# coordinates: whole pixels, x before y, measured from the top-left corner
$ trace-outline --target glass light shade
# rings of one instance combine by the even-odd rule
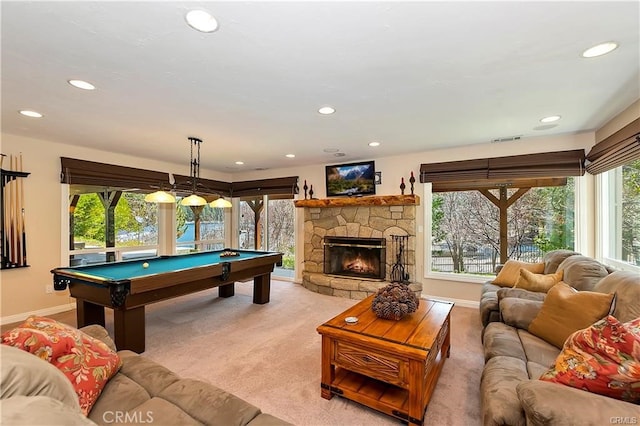
[[[207,204],[207,201],[202,197],[195,194],[194,194],[182,199],[180,203],[181,205],[186,206],[203,206]]]
[[[145,202],[154,203],[175,203],[175,197],[172,195],[164,191],[157,191],[152,193],[148,194],[144,197]]]
[[[211,204],[209,205],[214,208],[230,208],[232,207],[232,203],[225,199],[221,197],[209,203]]]

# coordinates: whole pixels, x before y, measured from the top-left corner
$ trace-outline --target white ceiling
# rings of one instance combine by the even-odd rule
[[[202,167],[227,172],[313,164],[343,162],[478,143],[518,135],[524,138],[595,130],[640,97],[640,2],[107,2],[2,2],[2,132],[27,136],[189,165],[189,135],[202,138]],[[185,25],[184,14],[195,7],[214,13],[220,24],[219,31],[205,35]],[[580,52],[594,44],[611,40],[620,43],[618,50],[599,58],[583,59]],[[65,83],[70,79],[84,79],[98,86],[96,91],[81,91]],[[41,119],[26,118],[16,111],[30,108],[46,115]],[[558,114],[563,117],[556,126],[539,123],[541,117]],[[333,116],[321,116],[316,110],[327,103],[338,110]],[[339,149],[345,156],[338,159],[327,148]],[[382,143],[376,149],[366,145],[374,139]],[[242,159],[244,167],[233,164]]]

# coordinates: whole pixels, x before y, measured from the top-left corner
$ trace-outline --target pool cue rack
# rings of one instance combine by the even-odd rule
[[[0,229],[1,251],[1,260],[0,269],[11,269],[24,267],[28,267],[26,252],[26,238],[24,214],[24,184],[21,179],[28,177],[30,173],[26,172],[0,169],[1,184],[0,191],[0,208],[1,214]]]

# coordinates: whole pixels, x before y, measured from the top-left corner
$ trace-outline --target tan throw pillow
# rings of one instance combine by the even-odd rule
[[[520,269],[525,269],[533,273],[542,274],[544,270],[544,263],[530,263],[514,260],[508,260],[504,265],[496,277],[492,282],[493,284],[504,287],[513,287],[517,281],[520,275]]]
[[[585,291],[577,291],[564,282],[560,282],[549,290],[540,311],[531,323],[528,329],[530,333],[561,349],[565,341],[572,333],[586,328],[608,315],[615,295]]]
[[[563,270],[553,274],[536,274],[524,269],[520,269],[520,276],[513,288],[519,288],[535,292],[541,292],[546,293],[556,284],[562,280],[563,276]]]

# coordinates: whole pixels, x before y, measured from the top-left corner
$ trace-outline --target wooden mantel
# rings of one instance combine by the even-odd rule
[[[397,195],[375,196],[352,197],[336,198],[314,199],[294,200],[295,207],[320,208],[342,207],[359,206],[383,206],[420,205],[420,197],[415,195]]]

